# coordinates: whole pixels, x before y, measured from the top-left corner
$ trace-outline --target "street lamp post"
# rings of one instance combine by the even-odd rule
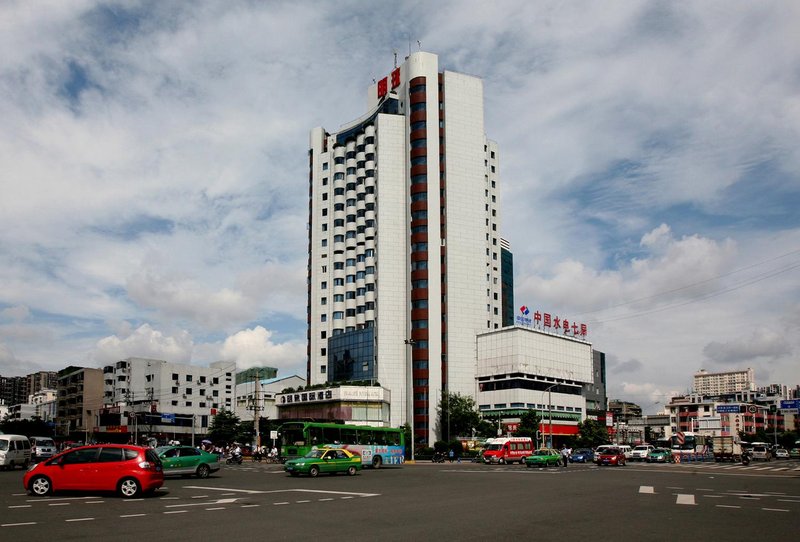
[[[411,461],[415,463],[415,429],[414,418],[413,395],[413,376],[411,351],[415,343],[415,339],[405,339],[404,342],[408,347],[406,351],[406,358],[408,387],[408,396],[407,400],[408,404],[407,410],[408,418],[410,422],[411,434]]]

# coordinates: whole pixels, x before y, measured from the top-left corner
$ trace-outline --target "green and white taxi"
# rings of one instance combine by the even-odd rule
[[[345,449],[337,448],[320,448],[313,449],[303,457],[287,461],[284,466],[284,470],[293,476],[297,476],[301,474],[307,474],[312,477],[316,477],[321,473],[330,473],[345,472],[349,475],[355,475],[362,467],[361,457]]]

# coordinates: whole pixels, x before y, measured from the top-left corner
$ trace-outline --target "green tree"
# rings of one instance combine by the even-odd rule
[[[437,409],[439,415],[438,420],[439,434],[442,440],[449,442],[459,436],[470,437],[475,429],[479,426],[480,418],[475,402],[471,397],[465,396],[455,393],[443,392],[439,405]]]
[[[595,420],[587,419],[577,425],[579,433],[578,440],[578,445],[584,447],[595,447],[601,444],[609,443],[609,439],[607,427],[603,424]]]
[[[538,433],[541,420],[537,412],[532,409],[528,409],[521,417],[517,431],[513,434],[516,436],[525,437],[529,437],[538,443],[538,438],[537,433]]]
[[[235,441],[240,438],[241,429],[240,425],[242,421],[232,412],[222,408],[213,419],[208,432],[209,437],[216,443],[229,443]],[[252,424],[250,424],[252,430]]]
[[[28,436],[48,436],[52,437],[54,429],[50,426],[39,417],[34,417],[31,419],[11,419],[7,416],[0,425],[0,430],[5,433],[10,434],[16,434]]]
[[[492,438],[497,436],[497,423],[487,419],[481,418],[475,430],[475,434],[480,437],[487,438]]]

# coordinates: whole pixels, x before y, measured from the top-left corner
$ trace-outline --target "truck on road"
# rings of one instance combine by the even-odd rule
[[[740,442],[736,441],[735,437],[731,436],[712,436],[713,453],[715,461],[719,462],[728,460],[738,462],[742,460],[742,447]]]

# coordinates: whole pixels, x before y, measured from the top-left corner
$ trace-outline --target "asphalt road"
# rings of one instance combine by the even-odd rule
[[[353,478],[343,475],[291,478],[277,465],[253,464],[226,467],[208,479],[172,478],[153,497],[127,501],[112,495],[60,494],[43,498],[30,496],[21,488],[22,471],[0,472],[0,536],[3,540],[64,541],[101,537],[113,540],[274,540],[460,540],[512,539],[607,540],[612,538],[649,540],[750,539],[790,541],[796,537],[800,507],[800,461],[775,461],[744,466],[731,464],[667,465],[629,464],[625,467],[601,467],[574,464],[567,468],[528,469],[519,465],[491,466],[468,463],[423,464],[363,471]]]

